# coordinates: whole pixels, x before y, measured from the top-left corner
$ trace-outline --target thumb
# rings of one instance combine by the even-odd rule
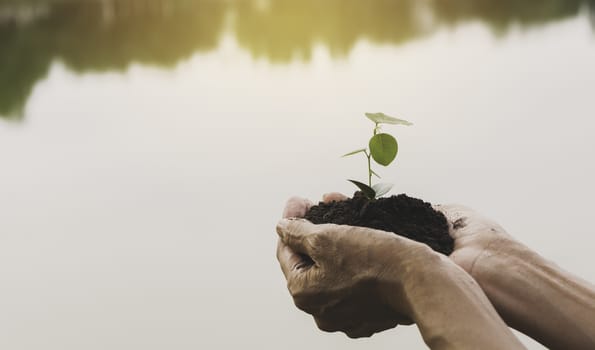
[[[316,226],[307,220],[303,219],[281,219],[277,224],[276,229],[281,241],[295,252],[310,256],[314,248],[311,243],[310,237],[317,233]]]

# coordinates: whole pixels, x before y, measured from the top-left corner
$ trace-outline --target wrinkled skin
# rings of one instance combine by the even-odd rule
[[[293,242],[292,249],[286,242],[291,235],[284,235],[283,228],[278,228],[280,238],[278,243],[277,256],[288,283],[288,287],[297,307],[312,315],[321,330],[329,332],[341,331],[353,338],[370,336],[375,333],[400,325],[413,323],[405,310],[398,312],[389,307],[378,285],[372,281],[377,278],[379,273],[370,266],[363,268],[361,258],[342,257],[338,254],[329,254],[330,251],[363,253],[359,247],[366,242],[363,236],[373,234],[375,230],[333,225],[310,225],[305,222],[301,223],[302,231],[310,234],[310,240],[317,239],[316,243],[306,246],[302,243]],[[471,275],[474,264],[488,246],[498,241],[512,239],[498,224],[482,217],[471,209],[458,205],[435,205],[435,209],[442,212],[448,220],[450,234],[455,241],[455,249],[450,258]],[[302,218],[313,204],[308,200],[293,196],[287,203],[283,214],[283,218]],[[351,239],[338,241],[350,247],[324,246],[333,243],[332,239],[321,242],[325,237],[343,235]],[[349,198],[339,193],[328,193],[323,196],[323,202],[341,201]],[[404,247],[410,246],[420,250],[418,243],[398,236]],[[378,266],[378,261],[366,261],[369,265]],[[402,300],[403,310],[408,309],[407,302]],[[346,262],[354,261],[353,266],[345,266]],[[347,272],[350,278],[345,277],[347,267],[353,270]],[[367,275],[361,275],[361,270],[368,271]],[[335,276],[341,276],[343,280],[335,280]],[[332,289],[331,293],[325,292]]]
[[[462,205],[454,204],[447,205],[433,205],[434,209],[443,213],[447,220],[449,227],[449,233],[454,240],[454,250],[450,257],[454,262],[466,271],[473,276],[473,268],[478,259],[484,254],[488,248],[496,249],[501,246],[507,246],[512,242],[518,243],[497,223],[483,216],[472,209]],[[294,214],[303,214],[295,217],[303,217],[311,205],[309,201],[295,198],[288,202],[288,205],[301,205],[302,209],[308,208],[302,212],[297,212]],[[328,193],[323,196],[323,202],[339,201],[348,199],[348,197],[340,193]],[[296,203],[301,201],[301,204]]]
[[[289,289],[298,307],[313,315],[320,329],[330,331],[342,331],[353,337],[366,336],[414,319],[426,343],[431,349],[522,349],[522,345],[510,331],[504,322],[552,349],[595,349],[595,287],[588,282],[570,274],[509,236],[500,225],[461,205],[437,205],[433,207],[446,216],[455,245],[453,253],[448,257],[433,251],[427,246],[390,233],[358,227],[331,225],[314,225],[305,220],[282,220],[277,228],[280,238],[277,255],[288,282]],[[289,200],[283,217],[302,218],[312,204],[296,197]],[[325,202],[345,200],[345,195],[332,193],[322,197]]]
[[[450,257],[454,262],[474,277],[474,268],[477,262],[486,252],[488,248],[495,248],[498,246],[505,246],[516,241],[497,223],[483,216],[472,209],[461,205],[452,204],[450,205],[433,205],[434,209],[443,213],[447,219],[449,227],[449,232],[455,243],[454,250]]]
[[[288,288],[297,307],[312,315],[321,330],[330,332],[341,331],[353,338],[368,337],[375,333],[392,328],[400,324],[411,324],[410,307],[402,292],[402,285],[407,278],[424,266],[428,259],[437,258],[437,254],[422,244],[387,232],[365,228],[327,224],[323,225],[314,225],[305,220],[282,220],[277,227],[279,238],[277,256],[288,284]],[[293,198],[288,201],[283,217],[288,218],[302,218],[312,204],[305,199]],[[336,199],[334,194],[323,198],[327,201]]]

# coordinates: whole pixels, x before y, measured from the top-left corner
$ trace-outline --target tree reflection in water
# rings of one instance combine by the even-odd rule
[[[265,59],[272,63],[284,64],[296,59],[309,61],[314,45],[324,45],[334,57],[345,57],[359,40],[365,39],[375,43],[395,45],[423,37],[445,26],[454,26],[467,21],[481,21],[491,28],[496,35],[505,35],[511,26],[529,27],[579,15],[588,10],[592,23],[595,16],[595,0],[366,0],[271,0],[267,1],[169,0],[37,1],[33,2],[0,0],[0,117],[19,119],[35,83],[45,77],[52,62],[59,60],[74,72],[101,71],[123,71],[132,63],[170,67],[197,52],[215,50],[224,31],[232,31],[240,46],[256,57]]]

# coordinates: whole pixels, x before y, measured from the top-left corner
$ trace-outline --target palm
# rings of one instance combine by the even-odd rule
[[[507,241],[513,240],[499,224],[483,216],[472,209],[461,205],[434,205],[434,209],[443,213],[449,224],[449,232],[451,236],[455,241],[454,250],[449,258],[466,271],[473,276],[472,270],[475,262],[486,250],[489,246],[493,246],[496,242]],[[303,217],[312,204],[310,201],[295,197],[289,201],[284,213],[284,217]],[[340,201],[349,198],[341,193],[327,193],[323,197],[324,202]]]
[[[449,232],[455,242],[454,250],[450,257],[456,264],[460,266],[472,275],[473,265],[485,250],[491,245],[499,241],[512,239],[500,225],[493,221],[482,216],[470,208],[460,205],[435,205],[434,208],[444,214],[449,224]]]

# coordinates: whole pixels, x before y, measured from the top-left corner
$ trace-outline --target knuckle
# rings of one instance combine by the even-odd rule
[[[321,330],[325,332],[336,332],[340,330],[340,327],[336,324],[327,320],[317,317],[315,317],[315,321],[318,328]]]
[[[316,305],[311,297],[305,294],[298,294],[293,296],[293,300],[296,307],[301,310],[305,312],[313,315],[317,313],[318,310]]]
[[[301,295],[303,292],[303,284],[298,282],[294,279],[289,278],[287,282],[287,287],[290,293],[294,298],[297,296]]]
[[[315,256],[320,255],[320,253],[325,251],[325,249],[328,245],[328,239],[324,233],[317,232],[310,235],[305,238],[305,243],[310,249],[311,254]]]
[[[346,331],[344,332],[349,338],[353,339],[357,339],[358,337],[356,333],[351,331]]]
[[[367,337],[371,337],[375,332],[375,330],[368,327],[361,327],[351,330],[349,330],[345,332],[348,337],[352,339],[362,338]]]
[[[298,295],[294,295],[293,298],[294,303],[297,308],[301,310],[305,311],[309,310],[309,304],[306,299],[303,298]]]
[[[305,243],[314,251],[318,251],[321,243],[321,236],[318,234],[314,234],[307,236],[305,239]]]

